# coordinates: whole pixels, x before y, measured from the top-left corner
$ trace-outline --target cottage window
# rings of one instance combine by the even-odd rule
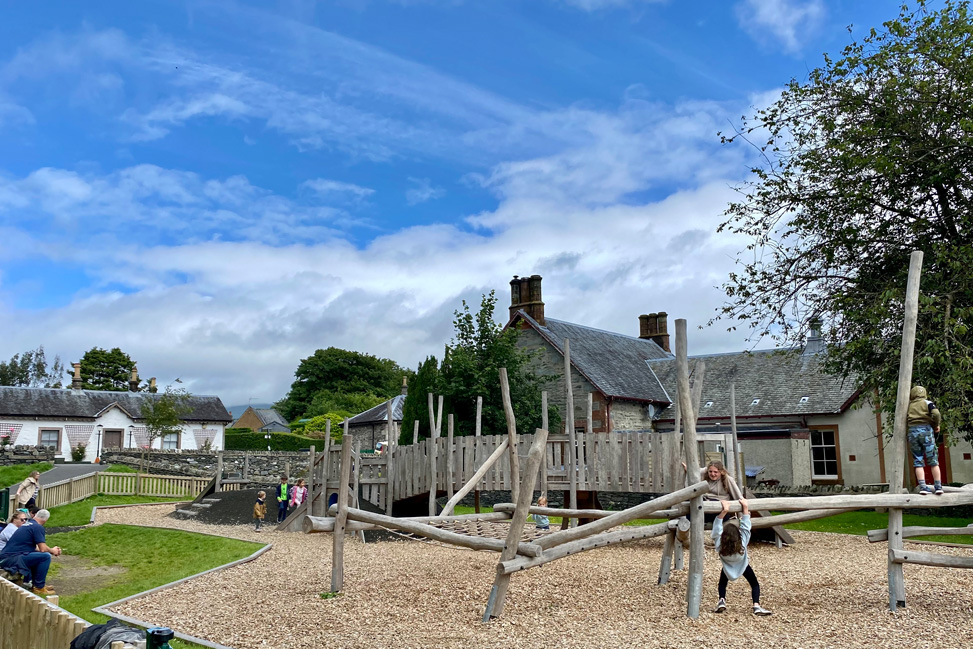
[[[711,401],[707,401],[704,406],[704,407],[709,408],[713,406],[715,402]]]
[[[812,479],[819,480],[839,480],[838,451],[836,433],[835,429],[817,429],[810,432],[812,469]]]
[[[807,403],[809,400],[809,396],[802,396],[800,399],[800,403]]]
[[[51,447],[58,451],[59,451],[60,429],[41,429],[39,433],[39,446]]]
[[[179,441],[179,433],[169,433],[164,435],[162,439],[162,448],[165,450],[175,450],[180,448]]]
[[[759,404],[760,402],[760,398],[754,398],[752,401],[751,406],[754,406]]]

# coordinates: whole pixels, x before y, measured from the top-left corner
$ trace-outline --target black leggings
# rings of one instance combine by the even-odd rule
[[[760,587],[756,575],[749,564],[743,574],[751,587],[751,591],[753,603],[757,604],[760,600]],[[719,579],[718,590],[719,597],[725,599],[727,586],[729,580],[725,572],[721,570],[720,581]]]

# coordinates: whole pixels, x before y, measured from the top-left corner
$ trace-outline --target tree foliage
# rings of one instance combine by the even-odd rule
[[[751,181],[739,188],[741,199],[729,206],[722,229],[751,239],[724,287],[728,298],[720,316],[750,326],[755,337],[770,335],[782,344],[800,343],[815,316],[825,319],[830,347],[826,365],[833,372],[856,377],[881,392],[880,405],[890,413],[894,405],[909,254],[914,250],[924,251],[914,382],[927,386],[944,414],[944,430],[973,437],[973,352],[970,325],[973,320],[973,33],[967,2],[947,0],[937,12],[921,1],[914,12],[904,7],[899,17],[845,48],[837,61],[828,58],[803,81],[791,80],[776,103],[758,111],[723,141],[747,140],[762,156]]]
[[[59,356],[55,357],[49,368],[43,346],[39,346],[37,349],[26,351],[20,354],[16,354],[7,362],[0,361],[0,385],[8,386],[31,387],[62,388],[62,380],[65,370]]]
[[[130,356],[117,347],[107,350],[95,347],[85,352],[80,361],[81,367],[82,389],[110,391],[129,391],[129,380],[135,363]]]
[[[398,444],[411,444],[413,439],[414,422],[419,420],[419,439],[428,437],[431,430],[429,419],[428,398],[429,393],[440,393],[438,360],[433,356],[429,356],[419,366],[414,378],[409,384],[406,398],[403,405],[403,417]]]
[[[142,421],[145,427],[150,448],[155,439],[162,438],[169,434],[179,434],[182,429],[182,418],[191,411],[188,401],[190,394],[183,388],[178,388],[168,385],[162,394],[147,397],[142,406]]]
[[[334,404],[323,402],[336,396],[354,394],[371,396],[371,400],[378,399],[373,406],[400,392],[403,375],[410,375],[410,371],[402,368],[394,361],[359,352],[331,347],[317,350],[314,354],[302,360],[295,373],[295,380],[285,398],[275,404],[275,408],[289,421],[306,416],[309,412],[317,396],[322,394],[322,402],[316,408],[316,415],[335,410]]]

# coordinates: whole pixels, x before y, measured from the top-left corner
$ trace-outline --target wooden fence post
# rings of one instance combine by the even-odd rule
[[[217,493],[221,491],[221,486],[223,470],[223,451],[221,450],[217,452],[217,460],[216,477],[214,489]]]
[[[904,485],[907,438],[907,416],[912,377],[923,252],[915,251],[911,253],[904,307],[904,318],[892,441],[892,453],[886,455],[891,461],[889,484],[889,492],[895,494],[901,493]],[[888,538],[889,556],[888,560],[889,610],[895,612],[898,607],[906,607],[903,564],[893,562],[893,550],[902,550],[902,509],[889,509]]]
[[[338,510],[333,537],[331,592],[336,593],[341,590],[343,583],[343,554],[345,530],[348,516],[349,500],[349,483],[351,470],[352,441],[348,433],[348,419],[344,423],[345,432],[342,441],[340,468],[340,481],[338,489]]]
[[[741,490],[745,492],[747,487],[746,480],[745,466],[739,453],[739,444],[736,417],[735,396],[735,383],[731,381],[730,388],[730,405],[732,446],[731,453],[734,459],[734,466],[736,470],[734,475]]]
[[[308,515],[313,515],[313,510],[314,488],[315,482],[314,477],[316,458],[316,446],[311,444],[309,451],[309,465],[307,483],[307,501],[305,509]]]
[[[577,509],[577,459],[574,408],[569,339],[565,338],[563,343],[564,369],[566,400],[565,427],[568,438],[568,454],[567,465],[569,480],[569,509]],[[572,518],[568,525],[572,525],[576,522]]]
[[[455,459],[454,442],[454,414],[450,413],[447,418],[447,443],[446,458],[447,500],[452,499],[454,492],[454,463]]]
[[[430,421],[430,436],[428,440],[429,456],[429,516],[436,516],[436,506],[437,484],[436,476],[437,452],[437,445],[436,441],[437,437],[436,422],[434,404],[434,397],[432,393],[428,393],[428,406]]]
[[[474,440],[474,465],[479,467],[480,447],[481,441],[482,411],[483,397],[478,395],[477,398]],[[474,511],[480,514],[480,489],[474,489]]]
[[[391,516],[394,499],[395,495],[394,490],[394,462],[393,458],[394,450],[398,442],[393,416],[392,399],[386,402],[387,431],[386,450],[386,463],[385,467],[386,475],[386,515]],[[363,532],[361,537],[364,538]]]
[[[540,488],[541,496],[548,498],[548,485],[549,477],[548,473],[547,446],[545,446],[544,453],[544,459],[540,468],[541,476],[541,483]],[[548,391],[542,391],[541,395],[542,419],[542,428],[549,431],[548,396]]]

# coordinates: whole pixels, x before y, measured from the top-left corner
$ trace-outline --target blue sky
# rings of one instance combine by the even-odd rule
[[[714,231],[753,159],[745,146],[720,146],[717,131],[732,129],[742,115],[770,102],[783,84],[820,64],[823,51],[837,55],[850,38],[897,15],[897,3],[812,0],[661,2],[630,0],[373,0],[216,2],[7,3],[0,26],[0,317],[8,325],[0,341],[0,359],[40,345],[70,363],[92,346],[120,346],[138,361],[143,377],[182,378],[193,392],[219,394],[227,404],[281,397],[300,358],[329,345],[367,351],[412,366],[450,339],[452,310],[494,288],[505,308],[511,275],[542,273],[548,316],[636,334],[638,314],[659,310],[703,324],[722,303],[718,289],[743,242]],[[691,352],[730,351],[747,345],[742,335],[717,327],[691,332]]]

